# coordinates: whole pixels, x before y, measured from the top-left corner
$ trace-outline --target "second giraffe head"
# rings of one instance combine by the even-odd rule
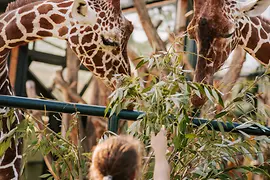
[[[246,37],[252,35],[248,33],[252,23],[251,21],[256,21],[256,19],[251,19],[251,17],[257,16],[264,12],[270,4],[270,0],[253,0],[245,2],[240,2],[237,0],[194,0],[194,15],[188,27],[188,34],[191,39],[195,39],[197,46],[197,53],[198,55],[194,81],[202,83],[211,84],[213,83],[213,78],[215,71],[216,73],[237,45],[244,46],[248,46],[245,42]],[[203,105],[206,100],[195,95],[192,99],[193,104],[197,106]]]

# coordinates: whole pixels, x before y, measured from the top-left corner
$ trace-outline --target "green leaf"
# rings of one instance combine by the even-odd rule
[[[258,152],[257,156],[258,154],[258,158],[259,164],[263,164],[264,162],[264,156],[262,152]]]
[[[53,175],[49,174],[44,174],[38,177],[43,178],[47,178]]]
[[[214,103],[212,96],[210,92],[206,86],[204,87],[204,91],[209,100],[213,103]]]
[[[229,113],[228,111],[221,111],[221,112],[215,115],[215,119],[217,119],[222,117]]]
[[[233,100],[234,103],[238,102],[243,101],[243,96],[239,97],[238,97],[234,99]]]
[[[199,90],[194,90],[194,93],[200,98],[202,98],[201,94]]]
[[[212,88],[212,93],[218,103],[223,107],[224,107],[224,103],[221,95],[217,90],[213,89]]]
[[[197,137],[197,135],[195,134],[186,134],[185,137],[189,139],[193,139]]]
[[[0,157],[2,157],[7,149],[10,147],[11,143],[11,138],[6,139],[8,140],[3,141],[0,145]]]
[[[138,69],[148,62],[149,61],[142,59],[144,60],[142,60],[137,64],[136,69]]]
[[[224,128],[221,122],[217,121],[217,124],[221,132],[224,134],[225,130],[224,132]]]

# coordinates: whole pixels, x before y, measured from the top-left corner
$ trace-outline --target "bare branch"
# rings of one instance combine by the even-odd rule
[[[157,51],[166,51],[166,46],[164,42],[163,42],[158,34],[156,29],[153,24],[147,10],[146,5],[144,0],[134,0],[134,5],[136,9],[140,19],[141,23],[151,45],[153,49],[154,49]]]
[[[232,60],[230,65],[230,69],[229,70],[221,81],[219,88],[224,94],[223,99],[226,100],[229,96],[233,87],[235,84],[240,75],[243,64],[245,61],[245,52],[241,47],[237,47],[233,52]]]

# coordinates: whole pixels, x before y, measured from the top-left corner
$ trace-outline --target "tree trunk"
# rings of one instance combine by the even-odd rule
[[[79,66],[80,62],[77,57],[69,47],[67,49],[66,59],[67,65],[67,75],[66,82],[68,83],[69,87],[66,89],[62,90],[62,92],[64,95],[64,100],[67,102],[74,102],[74,101],[70,96],[68,92],[68,90],[70,90],[76,93],[77,93],[78,76]],[[62,117],[62,123],[61,132],[63,137],[66,137],[66,133],[70,127],[72,119],[72,116],[68,114],[63,114]],[[71,132],[71,136],[70,137],[72,142],[77,145],[78,141],[77,127],[74,127]],[[79,122],[76,123],[80,123],[80,120]]]
[[[88,151],[89,153],[92,149],[97,143],[97,139],[99,139],[107,129],[107,121],[105,118],[101,117],[89,116],[87,120],[87,124],[86,127],[87,131],[85,132],[86,134],[86,140],[88,144]],[[89,94],[91,95],[90,98],[90,104],[93,105],[99,105],[106,106],[108,102],[108,96],[109,96],[111,92],[109,88],[99,79],[95,77],[93,77],[91,83],[89,87],[90,91]]]

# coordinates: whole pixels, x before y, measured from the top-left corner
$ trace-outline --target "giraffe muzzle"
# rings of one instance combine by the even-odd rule
[[[208,49],[201,49],[203,50],[199,50],[199,54],[197,59],[197,63],[195,73],[194,80],[192,81],[199,83],[207,84],[212,85],[213,83],[213,74],[214,72],[213,67],[213,63],[211,60],[211,58],[206,58],[210,50]],[[191,100],[192,104],[196,107],[200,107],[201,106],[205,103],[207,99],[203,95],[200,97],[194,94],[191,98]]]

